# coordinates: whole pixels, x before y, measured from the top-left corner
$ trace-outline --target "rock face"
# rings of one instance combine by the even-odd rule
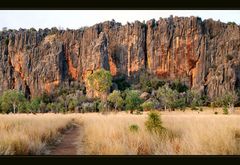
[[[24,29],[3,31],[0,36],[0,93],[7,89],[18,89],[23,91],[27,97],[40,95],[44,91],[50,93],[59,87],[64,84],[69,84],[73,81],[79,83],[85,83],[86,77],[97,69],[102,68],[109,70],[113,76],[126,75],[129,81],[136,81],[140,73],[145,70],[158,77],[164,79],[172,80],[179,79],[193,89],[206,94],[211,98],[224,94],[227,91],[233,91],[240,87],[240,26],[232,24],[230,25],[209,19],[203,21],[197,17],[171,17],[163,19],[161,17],[158,21],[150,20],[145,24],[137,21],[123,25],[114,21],[109,21],[97,24],[93,26],[76,30],[58,30],[55,28],[36,31],[33,29],[28,30]]]

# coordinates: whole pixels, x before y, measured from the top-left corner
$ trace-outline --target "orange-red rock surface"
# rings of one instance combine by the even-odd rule
[[[194,17],[171,17],[157,20],[149,20],[145,24],[137,21],[123,25],[114,21],[109,21],[92,26],[76,30],[68,30],[46,29],[37,31],[30,29],[9,30],[0,34],[0,91],[13,88],[23,90],[25,94],[33,96],[38,95],[45,91],[50,93],[63,84],[73,81],[80,83],[85,82],[87,74],[91,73],[98,68],[104,68],[110,71],[113,76],[117,76],[123,74],[127,76],[130,81],[136,79],[143,70],[145,70],[161,78],[170,80],[179,79],[193,89],[206,94],[210,97],[221,95],[226,91],[235,90],[240,87],[240,29],[238,25],[228,25],[219,21],[207,20],[202,21],[200,18]]]

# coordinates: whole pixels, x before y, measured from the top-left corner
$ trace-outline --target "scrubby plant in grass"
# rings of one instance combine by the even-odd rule
[[[107,111],[108,111],[108,106],[107,102],[103,101],[101,101],[98,105],[99,112],[104,113]]]
[[[160,115],[157,111],[152,111],[148,114],[148,118],[146,122],[145,121],[145,125],[147,129],[147,130],[153,133],[153,132],[157,133],[161,133],[165,128],[162,125],[162,123]]]
[[[129,109],[132,114],[133,112],[133,110],[139,110],[141,109],[140,105],[142,102],[142,98],[141,100],[140,96],[139,92],[138,92],[134,90],[129,90],[126,95],[125,101],[126,105],[126,108],[128,111]]]
[[[129,126],[129,130],[132,132],[138,132],[139,128],[139,126],[135,124],[133,124]]]
[[[158,101],[159,99],[165,108],[165,110],[168,108],[172,110],[176,109],[174,108],[179,108],[184,109],[184,108],[186,105],[184,97],[182,96],[181,95],[177,90],[172,90],[169,86],[168,84],[163,85],[165,86],[160,87],[157,91],[157,95]]]
[[[223,114],[227,115],[228,113],[228,109],[225,105],[223,108]]]
[[[155,105],[155,103],[151,101],[146,101],[142,104],[141,105],[141,106],[145,112],[146,111],[153,110]]]
[[[121,92],[116,90],[115,90],[108,96],[107,100],[113,105],[115,110],[120,109],[124,108],[123,107],[124,101],[121,96]]]

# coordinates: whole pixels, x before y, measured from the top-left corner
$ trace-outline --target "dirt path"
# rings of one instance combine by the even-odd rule
[[[61,142],[55,146],[50,149],[49,155],[82,155],[84,150],[83,147],[84,147],[83,142],[83,126],[78,124],[73,124],[73,127],[65,132],[62,138],[61,137]]]

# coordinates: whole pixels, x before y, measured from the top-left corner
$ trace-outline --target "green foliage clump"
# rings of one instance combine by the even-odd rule
[[[8,90],[2,93],[4,94],[1,97],[1,108],[2,112],[7,113],[11,112],[16,113],[16,112],[21,104],[26,100],[26,99],[23,93],[16,90]]]
[[[148,115],[148,118],[146,122],[145,121],[145,125],[148,131],[157,133],[161,133],[161,131],[165,128],[162,125],[162,123],[161,118],[159,113],[155,111],[151,111]]]
[[[227,25],[236,25],[236,23],[234,22],[228,22]]]
[[[100,69],[96,71],[93,74],[89,75],[87,79],[91,88],[99,92],[105,92],[109,90],[112,84],[112,77],[110,72],[104,69]]]
[[[190,90],[188,91],[187,91],[186,95],[186,99],[189,106],[190,104],[191,109],[194,110],[198,110],[198,108],[196,107],[202,106],[204,102],[204,101],[201,95],[195,91],[194,90]]]
[[[184,84],[181,83],[180,80],[176,80],[172,82],[169,87],[173,90],[175,90],[180,93],[182,92],[186,92],[188,89],[188,87]]]
[[[238,99],[238,96],[236,92],[226,92],[226,93],[221,96],[220,96],[216,98],[215,99],[213,102],[214,105],[218,107],[235,107],[233,106],[237,103]]]
[[[107,100],[113,105],[115,110],[120,109],[122,109],[124,104],[124,101],[122,97],[121,96],[121,92],[116,90],[115,90],[108,96]]]
[[[126,102],[126,109],[131,111],[132,114],[133,110],[141,110],[140,104],[142,103],[142,98],[141,100],[140,95],[138,91],[134,90],[128,90],[126,93],[125,104]]]
[[[177,90],[173,90],[167,85],[169,84],[165,84],[164,86],[159,88],[157,92],[157,97],[165,107],[165,108],[169,108],[173,110],[176,108],[184,109],[184,108],[186,105],[184,97],[179,94]]]
[[[228,109],[225,105],[223,108],[223,114],[227,115],[228,113]]]
[[[99,112],[104,113],[108,111],[108,103],[104,101],[101,101],[98,105]]]
[[[153,110],[155,105],[155,103],[151,101],[145,101],[145,102],[141,104],[141,106],[145,112],[146,111]]]
[[[68,111],[69,109],[72,113],[73,112],[75,108],[78,104],[78,101],[75,99],[70,99],[68,106]]]
[[[133,124],[129,126],[129,129],[130,131],[136,133],[134,132],[138,132],[139,128],[139,126],[135,124]]]

